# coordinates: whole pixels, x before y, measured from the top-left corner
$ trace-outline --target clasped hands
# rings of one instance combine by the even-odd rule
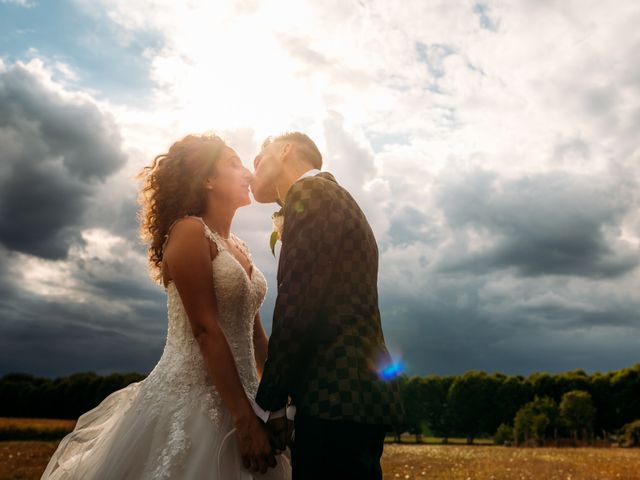
[[[290,443],[293,435],[294,427],[294,422],[288,419],[286,415],[277,418],[269,419],[266,424],[270,444],[275,454],[281,454]]]
[[[275,457],[283,452],[290,443],[293,435],[294,426],[294,422],[285,416],[278,417],[269,419],[265,424],[258,416],[254,416],[246,426],[238,431],[240,444],[241,455],[244,467],[254,472],[266,473],[268,468],[274,468],[277,462]]]

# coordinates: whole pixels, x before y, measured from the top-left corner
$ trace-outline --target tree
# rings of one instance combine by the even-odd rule
[[[533,441],[539,445],[543,445],[546,438],[552,435],[556,436],[558,417],[558,408],[556,403],[551,397],[536,397],[533,401],[529,402],[519,409],[514,419],[514,438],[517,445],[523,440],[526,445]]]
[[[402,439],[401,434],[408,428],[407,423],[407,418],[406,413],[403,416],[403,423],[394,425],[394,431],[393,429],[394,437],[394,441],[397,443],[401,443]],[[404,395],[403,393],[407,384],[410,380],[406,374],[401,374],[396,380],[403,404],[403,410],[405,409],[404,402]]]
[[[558,380],[558,375],[554,375],[544,372],[536,372],[528,377],[526,381],[529,387],[530,396],[528,401],[532,401],[536,397],[547,397],[551,398],[557,402],[559,402],[563,393],[560,388]]]
[[[451,417],[448,404],[448,393],[455,377],[443,377],[431,375],[424,378],[422,386],[424,390],[424,417],[429,429],[434,435],[442,437],[442,443],[446,444],[451,433],[452,427]]]
[[[615,425],[620,426],[640,418],[640,362],[633,367],[626,368],[616,372],[611,379],[611,386],[610,391],[615,407]]]
[[[583,439],[587,439],[587,433],[591,433],[595,414],[595,410],[589,393],[581,390],[574,390],[564,394],[560,406],[560,413],[563,424],[568,428],[574,441],[577,441],[578,432],[581,432]]]
[[[0,379],[0,416],[24,417],[59,418],[75,418],[94,407],[113,391],[120,389],[133,382],[142,380],[144,376],[139,374],[131,373],[125,375],[119,374],[114,374],[104,377],[99,376],[94,373],[81,373],[53,380],[25,374],[8,374]]]
[[[530,384],[521,376],[507,376],[500,374],[494,374],[494,378],[498,384],[497,387],[494,400],[497,407],[493,411],[490,430],[495,430],[500,424],[512,424],[515,416],[520,407],[532,399],[530,392]]]
[[[571,371],[562,373],[555,375],[555,380],[557,391],[561,394],[574,390],[589,391],[591,384],[590,377],[581,369]]]
[[[620,436],[620,445],[624,447],[640,447],[640,419],[635,421],[627,424],[621,429]]]
[[[448,396],[449,409],[456,429],[467,436],[467,444],[472,444],[475,437],[480,433],[484,432],[488,433],[496,430],[490,428],[490,420],[492,415],[496,385],[495,380],[491,378],[484,372],[470,371],[455,379],[450,388]]]
[[[425,395],[424,382],[421,377],[416,376],[409,379],[403,386],[401,391],[403,404],[405,413],[405,421],[409,432],[416,435],[416,443],[422,443],[422,424],[425,420]]]
[[[506,423],[502,423],[498,428],[494,436],[494,442],[498,445],[508,445],[512,443],[514,438],[514,428]]]
[[[594,432],[601,434],[603,439],[607,439],[610,433],[615,431],[620,425],[616,420],[616,408],[611,386],[612,373],[601,374],[597,372],[590,377],[590,385],[589,389],[596,412],[594,419]]]

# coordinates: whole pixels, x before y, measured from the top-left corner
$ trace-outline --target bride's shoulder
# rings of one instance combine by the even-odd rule
[[[202,244],[202,240],[209,238],[207,226],[201,218],[193,216],[185,216],[174,221],[170,226],[165,236],[165,242],[163,246],[163,251],[165,254],[170,250],[189,250]]]
[[[174,239],[187,237],[191,237],[196,234],[203,235],[205,225],[200,218],[192,216],[185,216],[174,221],[169,227],[165,236],[167,242],[170,238]]]

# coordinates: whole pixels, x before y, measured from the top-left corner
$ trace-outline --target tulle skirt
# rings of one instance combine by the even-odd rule
[[[277,457],[278,465],[263,475],[250,472],[243,467],[235,435],[233,422],[229,410],[223,407],[218,409],[218,415],[214,420],[205,409],[197,408],[199,399],[185,403],[171,398],[155,399],[152,409],[148,402],[149,396],[140,394],[145,385],[143,380],[111,394],[96,407],[80,416],[74,430],[62,440],[49,462],[42,479],[52,480],[73,479],[81,480],[174,479],[249,480],[253,479],[286,480],[291,478],[290,456],[288,451]]]

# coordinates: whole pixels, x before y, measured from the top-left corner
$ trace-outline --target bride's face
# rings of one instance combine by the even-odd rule
[[[236,152],[229,147],[224,147],[217,162],[215,170],[215,175],[206,180],[205,186],[214,198],[214,202],[223,202],[229,205],[233,205],[238,207],[250,204],[249,187],[251,183],[253,175],[242,163]]]
[[[256,201],[263,203],[272,203],[276,201],[277,197],[276,189],[277,181],[283,170],[283,166],[282,145],[277,142],[265,146],[256,157],[254,161],[254,177],[251,186],[251,190]]]

